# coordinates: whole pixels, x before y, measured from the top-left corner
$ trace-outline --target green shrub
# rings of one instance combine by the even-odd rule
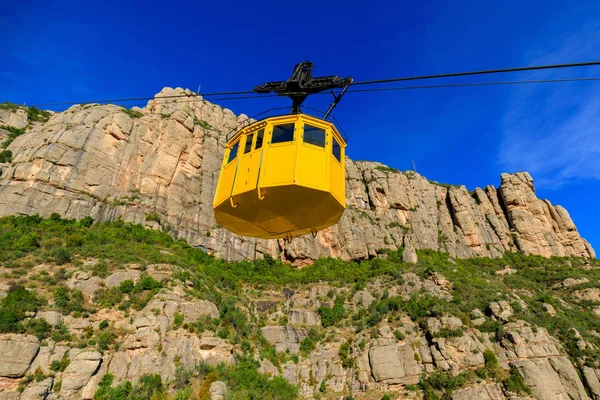
[[[105,308],[113,307],[121,303],[123,297],[122,293],[118,287],[114,287],[109,289],[105,288],[100,289],[95,292],[93,299],[94,302]]]
[[[97,342],[97,347],[99,352],[103,352],[109,349],[110,345],[113,344],[117,336],[114,332],[106,330],[104,330],[98,335]]]
[[[509,376],[503,383],[505,389],[510,392],[520,393],[531,394],[531,390],[525,383],[523,378],[516,367],[511,367],[510,371]]]
[[[85,309],[83,308],[84,300],[83,295],[81,291],[75,290],[70,291],[68,288],[62,286],[55,289],[53,294],[55,307],[63,313],[67,315],[71,314],[73,312],[81,312]]]
[[[89,216],[85,216],[87,217],[82,218],[79,222],[80,225],[87,228],[91,227],[94,222],[94,219]]]
[[[9,150],[2,150],[4,151],[0,151],[0,163],[10,163],[12,160],[13,153]]]
[[[337,296],[333,308],[327,306],[323,306],[319,307],[318,311],[321,317],[321,322],[323,327],[333,326],[343,318],[345,313],[344,304],[344,298],[340,296]]]
[[[347,341],[340,346],[340,348],[338,354],[340,357],[342,364],[343,368],[350,368],[354,367],[355,363],[355,359],[354,358],[350,356],[350,345]]]
[[[161,222],[160,216],[156,213],[147,213],[145,216],[145,220],[147,221],[151,221],[159,223]]]
[[[174,315],[174,320],[173,325],[174,323],[174,328],[179,328],[184,322],[184,316],[181,314],[176,312]]]
[[[131,117],[131,118],[135,119],[143,117],[144,115],[142,112],[125,108],[121,108],[121,111],[125,113]]]
[[[184,365],[180,365],[175,369],[174,388],[178,390],[185,388],[189,383],[193,375],[193,370],[188,370]]]
[[[19,136],[25,133],[25,128],[16,128],[11,126],[5,125],[0,125],[0,129],[4,130],[9,132],[8,138],[3,142],[0,144],[0,148],[6,148]]]
[[[163,287],[162,283],[161,283],[148,275],[143,275],[139,281],[138,281],[134,287],[134,291],[138,293],[147,290],[155,290],[159,289]]]
[[[28,107],[27,110],[28,119],[31,121],[43,122],[47,122],[49,119],[51,115],[51,113],[47,111],[38,109],[39,108],[33,107]]]
[[[50,366],[50,370],[54,372],[63,372],[70,363],[70,359],[68,358],[64,358],[60,361],[57,360],[53,360]]]
[[[68,248],[64,247],[60,247],[52,249],[51,254],[52,259],[54,260],[57,265],[63,265],[70,262],[72,257],[71,253]]]
[[[124,294],[128,294],[133,292],[134,290],[134,285],[135,287],[133,280],[126,280],[122,282],[121,282],[119,287],[120,291]]]
[[[28,321],[27,326],[27,331],[37,337],[40,341],[48,337],[53,327],[44,319],[39,318],[35,318]]]
[[[394,330],[394,335],[396,338],[396,339],[400,341],[405,339],[405,335],[401,332],[398,330]]]

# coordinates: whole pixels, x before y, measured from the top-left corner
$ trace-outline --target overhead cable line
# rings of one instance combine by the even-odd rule
[[[511,68],[462,72],[417,76],[393,78],[376,80],[353,82],[351,86],[376,84],[407,81],[479,75],[515,72],[569,68],[592,66],[596,66],[600,65],[600,61],[587,62]],[[34,104],[33,106],[39,107],[81,104],[108,103],[115,103],[163,99],[202,97],[225,96],[227,97],[214,98],[213,101],[220,100],[224,101],[250,98],[275,97],[280,95],[260,95],[251,90],[249,91],[241,91],[219,92],[200,94],[195,93],[187,94],[164,96],[146,97],[128,98],[74,102],[65,102]],[[386,90],[401,90],[469,86],[502,85],[524,83],[562,82],[579,81],[591,81],[598,80],[598,78],[568,78],[564,79],[533,80],[521,81],[492,82],[437,85],[429,85],[395,88],[363,89],[352,89],[347,92],[372,92]]]
[[[496,86],[541,83],[583,82],[588,81],[600,81],[600,77],[591,77],[587,78],[571,78],[557,79],[535,80],[507,81],[484,82],[476,83],[462,83],[452,84],[430,85],[420,85],[396,87],[390,87],[366,89],[355,89],[346,91],[349,93],[362,93],[375,92],[398,91],[425,89],[455,88],[458,87],[473,87]],[[233,100],[256,99],[270,98],[283,96],[279,95],[256,95],[254,96],[242,96],[215,98],[210,101],[228,101]],[[197,99],[184,99],[170,102],[156,102],[155,105],[172,104],[189,103],[201,101]],[[123,106],[138,106],[142,107],[146,105],[138,101],[130,100],[124,100],[125,103],[134,101],[134,104],[120,104]],[[316,95],[327,95],[330,93],[316,93]]]
[[[35,104],[36,107],[65,105],[84,104],[107,103],[112,103],[132,101],[139,101],[159,99],[179,98],[184,97],[196,97],[203,96],[201,97],[222,96],[234,95],[253,94],[257,94],[253,91],[239,91],[237,92],[220,92],[201,94],[196,93],[177,95],[163,96],[147,97],[127,98],[115,99],[101,100],[97,100],[78,102],[61,102],[53,103]]]
[[[515,72],[542,70],[557,69],[600,65],[600,61],[590,61],[592,62],[587,62],[563,64],[556,64],[540,66],[510,68],[461,72],[440,74],[405,77],[385,79],[365,81],[354,82],[350,84],[351,86],[364,85],[395,82],[415,80],[435,79],[442,78],[479,75]]]

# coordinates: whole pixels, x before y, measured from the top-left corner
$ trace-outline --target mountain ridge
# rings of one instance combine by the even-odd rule
[[[13,161],[1,164],[0,185],[0,216],[18,214],[47,216],[56,212],[68,218],[91,217],[98,221],[121,219],[165,230],[211,253],[229,260],[253,259],[268,254],[298,265],[306,265],[321,257],[337,257],[347,260],[369,259],[400,247],[405,248],[405,258],[415,260],[415,249],[441,250],[460,258],[481,256],[498,257],[508,250],[546,256],[570,256],[595,257],[594,249],[580,236],[566,209],[536,197],[532,178],[528,173],[502,174],[500,187],[487,186],[470,192],[464,187],[434,183],[414,172],[401,172],[376,162],[347,160],[347,209],[338,224],[319,233],[316,238],[300,237],[291,242],[259,240],[239,237],[216,225],[211,206],[225,143],[225,134],[248,118],[207,102],[189,90],[165,88],[143,108],[126,109],[115,105],[80,105],[48,116],[47,121],[30,121],[23,110],[0,110],[0,125],[11,125],[25,131],[8,145]]]

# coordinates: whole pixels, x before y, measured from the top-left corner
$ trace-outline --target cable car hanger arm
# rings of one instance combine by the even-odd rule
[[[352,77],[342,78],[336,76],[312,77],[313,62],[303,61],[295,66],[291,77],[286,81],[282,81],[268,82],[262,85],[254,87],[254,92],[259,93],[270,93],[272,92],[290,97],[293,102],[291,113],[296,114],[302,112],[300,108],[303,102],[309,95],[336,88],[345,88],[353,82]],[[343,90],[341,94],[336,97],[328,114],[330,113],[333,108],[341,99],[346,90]]]

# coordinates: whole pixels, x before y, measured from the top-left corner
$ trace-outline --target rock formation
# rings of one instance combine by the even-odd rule
[[[338,224],[319,233],[316,238],[300,237],[291,242],[258,240],[239,237],[216,225],[212,211],[212,201],[224,147],[226,134],[247,119],[206,101],[188,90],[164,88],[146,107],[129,110],[115,105],[78,105],[52,115],[48,122],[30,124],[24,134],[16,138],[8,147],[13,153],[12,163],[0,164],[0,216],[18,214],[48,216],[55,211],[68,218],[92,217],[97,221],[121,219],[169,231],[173,236],[183,238],[215,255],[231,260],[253,259],[267,253],[301,265],[323,256],[339,257],[346,260],[372,258],[385,249],[407,248],[406,259],[415,260],[414,249],[446,250],[452,257],[499,256],[509,250],[545,256],[573,256],[595,257],[593,248],[580,236],[566,209],[536,197],[532,178],[528,173],[502,174],[500,188],[490,186],[470,192],[466,188],[439,184],[410,171],[404,173],[375,162],[357,162],[347,159],[347,209]],[[0,124],[22,128],[27,124],[26,113],[0,110]]]

